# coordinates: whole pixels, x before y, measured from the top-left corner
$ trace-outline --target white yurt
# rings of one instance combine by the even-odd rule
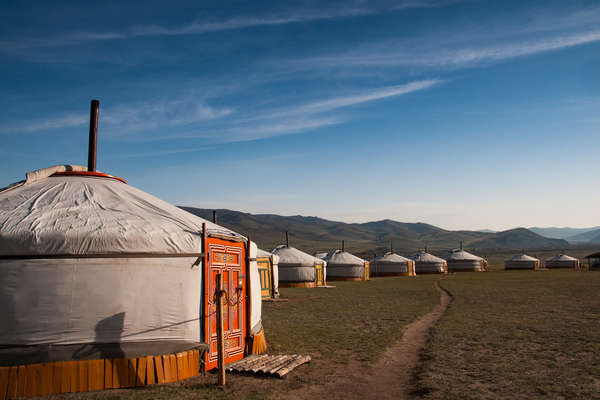
[[[461,248],[451,250],[445,255],[442,257],[446,260],[448,272],[480,272],[486,270],[487,263],[485,259],[468,252]]]
[[[325,252],[318,252],[314,254],[315,257],[321,259],[323,259],[328,256],[326,255],[329,253]]]
[[[344,251],[342,246],[342,250],[335,250],[331,252],[325,257],[325,261],[327,261],[328,275],[329,280],[370,280],[369,262],[350,253]]]
[[[546,268],[578,268],[580,263],[578,259],[567,255],[563,253],[564,254],[557,255],[551,258],[546,260]]]
[[[415,276],[415,262],[412,260],[401,256],[392,252],[388,252],[381,256],[375,259],[373,267],[371,269],[371,276]]]
[[[28,397],[50,394],[119,388],[175,381],[198,375],[200,366],[208,370],[217,365],[215,285],[216,277],[221,275],[229,300],[226,307],[227,362],[234,362],[249,353],[262,351],[266,346],[261,320],[260,284],[256,261],[257,246],[242,235],[198,217],[129,185],[123,179],[96,171],[96,141],[98,101],[92,101],[89,167],[62,165],[27,173],[25,180],[0,190],[0,378],[1,398]]]
[[[417,275],[426,274],[444,274],[448,272],[446,260],[435,256],[425,251],[419,251],[410,258],[415,261],[415,271]]]
[[[262,300],[275,298],[279,297],[278,284],[279,280],[278,273],[279,256],[260,249],[258,249],[256,257],[260,279]]]
[[[280,245],[271,252],[279,257],[279,262],[278,266],[279,272],[279,287],[317,287],[326,286],[327,274],[326,266],[327,262],[287,245]]]
[[[244,236],[193,215],[127,184],[122,179],[75,166],[57,166],[27,174],[27,179],[0,191],[0,309],[4,310],[0,327],[0,366],[15,366],[27,373],[29,366],[44,363],[47,375],[60,370],[52,367],[56,363],[71,362],[69,368],[84,370],[99,360],[123,359],[122,369],[141,368],[142,358],[146,375],[133,382],[122,382],[114,377],[108,385],[109,376],[70,391],[80,391],[164,382],[168,373],[170,380],[183,379],[198,374],[199,358],[204,354],[206,368],[215,366],[217,353],[209,351],[215,340],[216,321],[213,312],[214,275],[225,274],[226,290],[237,303],[230,307],[230,346],[226,359],[231,362],[242,357],[251,343],[246,343],[247,336],[258,335],[256,346],[263,346],[264,338],[261,322],[260,284],[256,262],[246,263],[248,247]],[[185,370],[165,362],[171,358],[188,366]],[[51,389],[38,385],[29,392],[42,394]],[[256,257],[256,245],[251,243],[249,258]],[[107,370],[102,373],[125,373],[129,371]],[[54,382],[61,378],[57,375],[46,377]],[[245,295],[250,295],[251,303],[245,304]]]
[[[536,258],[529,256],[525,254],[520,254],[512,257],[504,261],[505,269],[507,270],[518,269],[516,270],[525,269],[540,269],[540,260]]]

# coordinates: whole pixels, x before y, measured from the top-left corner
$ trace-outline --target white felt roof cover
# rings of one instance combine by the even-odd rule
[[[206,222],[208,235],[224,235],[245,241],[243,236],[191,214],[138,189],[111,178],[75,176],[57,176],[45,178],[0,192],[0,255],[17,255],[141,253],[166,254],[197,253],[201,251],[200,243],[202,224]]]
[[[441,258],[435,256],[429,253],[422,251],[417,252],[412,258],[414,260],[418,262],[441,263],[445,262],[445,260]]]
[[[516,255],[506,260],[507,261],[540,261],[536,258],[532,257],[525,254],[519,254],[521,255]]]
[[[409,259],[394,253],[389,252],[384,255],[377,258],[375,262],[386,263],[400,263],[404,264],[412,260]]]
[[[475,261],[478,260],[482,260],[482,258],[473,254],[470,253],[464,250],[455,249],[448,252],[444,257],[447,261],[460,261],[471,260]]]
[[[328,263],[328,265],[363,265],[366,261],[350,253],[343,251],[339,250],[335,250],[328,254],[328,255],[325,259]]]
[[[573,257],[569,256],[565,254],[560,254],[562,255],[558,255],[554,256],[547,260],[548,261],[577,261],[577,259]]]
[[[273,250],[273,254],[279,255],[279,264],[282,265],[289,264],[305,266],[313,266],[317,264],[326,265],[326,262],[307,253],[301,251],[293,247],[288,247],[284,245],[281,245]]]

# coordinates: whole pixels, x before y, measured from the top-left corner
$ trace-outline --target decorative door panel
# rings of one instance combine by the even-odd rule
[[[315,265],[315,285],[318,286],[323,286],[325,285],[324,274],[324,270],[322,265]]]
[[[364,266],[365,274],[364,279],[366,280],[370,280],[370,264],[369,262],[365,262]]]
[[[231,363],[243,357],[245,342],[245,312],[246,304],[245,300],[247,280],[245,278],[245,251],[243,243],[230,242],[222,239],[208,238],[207,242],[208,262],[205,275],[205,298],[206,322],[205,329],[206,335],[205,339],[209,347],[206,357],[206,369],[210,370],[217,366],[218,347],[217,342],[217,305],[215,300],[216,284],[216,278],[217,274],[222,274],[223,289],[227,294],[223,311],[223,323],[225,350],[225,363]]]
[[[264,299],[268,299],[272,297],[271,278],[271,265],[269,259],[265,259],[261,260],[257,260],[258,270],[260,278],[261,290],[261,297]]]

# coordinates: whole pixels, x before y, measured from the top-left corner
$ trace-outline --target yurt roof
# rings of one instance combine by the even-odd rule
[[[414,261],[418,262],[435,263],[443,263],[446,261],[443,259],[435,256],[431,254],[424,251],[420,251],[411,257]]]
[[[550,258],[546,261],[577,261],[577,259],[573,257],[569,256],[565,254],[561,254]]]
[[[339,250],[335,250],[330,252],[325,259],[328,263],[328,265],[363,265],[366,261],[352,254],[345,251]]]
[[[272,253],[278,255],[280,264],[292,264],[304,266],[313,266],[316,264],[324,264],[326,263],[322,260],[309,254],[299,250],[293,247],[289,247],[285,245],[280,245],[272,251]]]
[[[259,248],[257,250],[257,257],[260,258],[267,258],[272,256],[272,253],[268,252]]]
[[[404,264],[410,261],[412,261],[411,260],[407,258],[391,252],[387,252],[387,253],[380,257],[376,258],[376,262],[391,263],[400,263]]]
[[[27,180],[10,186],[0,192],[0,256],[121,254],[195,254],[201,252],[202,223],[206,223],[208,235],[232,238],[242,241],[246,240],[243,236],[194,215],[117,179],[93,176],[51,176],[54,172],[67,171],[83,171],[86,167],[70,166],[59,166],[28,173]]]
[[[538,259],[525,254],[518,254],[520,255],[516,255],[506,260],[507,261],[539,261]]]
[[[464,250],[458,249],[453,249],[455,250],[450,250],[443,258],[448,261],[475,261],[482,260],[482,257],[477,256]]]
[[[320,259],[324,259],[327,255],[329,253],[325,252],[318,252],[314,254],[314,256]]]

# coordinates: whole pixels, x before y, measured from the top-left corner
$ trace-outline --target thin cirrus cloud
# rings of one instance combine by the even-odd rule
[[[547,52],[594,43],[600,41],[600,30],[556,36],[532,40],[523,40],[480,47],[466,47],[450,49],[426,49],[418,52],[403,48],[395,48],[391,45],[382,50],[381,46],[363,49],[356,52],[350,52],[337,56],[317,57],[293,61],[293,63],[297,70],[305,70],[338,67],[380,67],[417,66],[432,68],[460,68],[478,65]]]
[[[118,134],[135,132],[148,129],[157,129],[163,127],[173,127],[196,123],[203,121],[213,120],[225,117],[233,113],[233,108],[215,108],[202,103],[183,99],[174,101],[160,101],[145,103],[124,105],[101,111],[100,123],[108,128],[109,132],[118,130]],[[68,114],[58,117],[49,118],[23,123],[14,123],[9,126],[0,127],[1,134],[41,132],[59,129],[64,129],[82,126],[89,123],[89,114]]]
[[[296,10],[285,13],[275,13],[259,16],[239,16],[221,20],[212,20],[208,18],[179,26],[147,25],[135,26],[122,31],[102,32],[74,32],[61,34],[53,37],[33,38],[23,38],[13,41],[4,41],[0,43],[5,50],[11,49],[20,49],[42,47],[53,47],[73,45],[89,42],[110,40],[129,39],[139,37],[162,36],[175,36],[196,35],[220,31],[237,30],[256,27],[282,25],[297,23],[346,18],[377,14],[392,10],[401,10],[415,8],[426,8],[439,7],[458,2],[463,0],[446,1],[438,0],[415,0],[400,2],[393,7],[380,9],[376,8],[352,7],[345,4],[341,7],[314,11]]]

